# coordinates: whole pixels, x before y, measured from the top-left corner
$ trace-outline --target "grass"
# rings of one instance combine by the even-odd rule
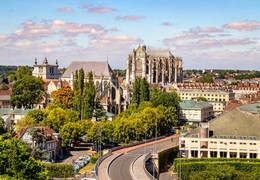
[[[81,169],[80,169],[79,173],[81,174],[85,172],[87,172],[85,173],[91,172],[92,168],[94,168],[95,164],[88,163],[86,166]]]

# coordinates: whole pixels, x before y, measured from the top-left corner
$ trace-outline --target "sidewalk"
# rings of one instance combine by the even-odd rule
[[[117,156],[118,156],[118,153],[113,153],[113,154],[102,161],[98,168],[98,174],[99,180],[109,180],[108,174],[107,171],[108,166],[111,161]]]

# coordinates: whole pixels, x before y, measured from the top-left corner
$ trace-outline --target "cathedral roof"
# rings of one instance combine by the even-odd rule
[[[76,72],[76,70],[83,68],[84,72],[86,73],[92,71],[94,76],[102,76],[100,75],[107,76],[112,76],[113,74],[113,72],[108,62],[104,61],[73,61],[68,67],[62,76],[64,78],[70,78],[72,74]]]
[[[170,51],[169,49],[151,49],[149,48],[146,50],[147,54],[148,55],[152,56],[165,57],[174,57]]]

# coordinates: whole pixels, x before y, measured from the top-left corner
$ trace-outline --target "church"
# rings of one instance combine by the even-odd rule
[[[128,56],[126,72],[126,82],[128,85],[132,85],[136,77],[146,78],[149,83],[156,86],[161,85],[165,85],[169,83],[177,83],[182,82],[183,75],[182,58],[176,57],[171,53],[169,49],[154,49],[146,48],[146,46],[140,46],[136,49],[134,49],[132,53]]]

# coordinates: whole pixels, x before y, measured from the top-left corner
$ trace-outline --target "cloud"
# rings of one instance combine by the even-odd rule
[[[125,16],[118,16],[117,15],[116,20],[118,20],[133,21],[142,19],[145,17],[143,16],[139,16],[131,15],[127,15]]]
[[[257,41],[253,41],[248,38],[240,39],[231,38],[229,39],[218,39],[220,40],[214,39],[202,39],[197,41],[189,42],[180,41],[176,41],[176,38],[167,38],[163,40],[163,43],[167,46],[174,46],[177,48],[188,50],[208,49],[212,48],[216,48],[230,46],[239,46],[244,45],[255,44],[256,42]]]
[[[188,33],[177,34],[175,37],[175,39],[190,39],[205,38],[209,38],[214,36],[207,34],[200,34],[192,32],[186,32]]]
[[[205,27],[203,28],[199,26],[192,28],[188,31],[183,31],[186,32],[201,33],[214,33],[225,32],[223,31],[225,30],[214,27]]]
[[[45,24],[37,24],[31,21],[28,21],[23,23],[23,28],[21,29],[17,29],[14,33],[14,35],[18,38],[29,38],[36,39],[40,37],[44,37],[48,35],[50,35],[54,33],[49,27],[49,26],[44,23]]]
[[[3,35],[0,34],[0,41],[6,41],[8,39],[7,36]]]
[[[223,25],[223,27],[229,29],[233,29],[237,30],[242,31],[242,30],[247,31],[259,30],[260,28],[260,22],[256,21],[246,21],[244,22],[240,21],[242,22],[233,22]]]
[[[88,12],[95,13],[106,13],[115,12],[116,10],[117,9],[106,7],[94,7],[90,4],[84,4],[83,7],[85,10],[86,8]]]
[[[58,8],[57,11],[60,12],[74,12],[74,9],[69,7],[67,8]]]
[[[51,27],[54,29],[60,29],[67,35],[73,35],[84,34],[95,35],[106,34],[107,32],[107,30],[100,25],[96,24],[81,24],[77,23],[67,22],[60,20],[55,20],[51,23]]]
[[[162,25],[165,26],[170,26],[173,25],[169,22],[163,22]]]
[[[96,38],[92,38],[94,39],[90,40],[89,44],[94,47],[110,48],[121,49],[126,46],[129,46],[134,44],[138,44],[142,42],[143,41],[139,38],[135,36],[125,35],[106,35]]]

